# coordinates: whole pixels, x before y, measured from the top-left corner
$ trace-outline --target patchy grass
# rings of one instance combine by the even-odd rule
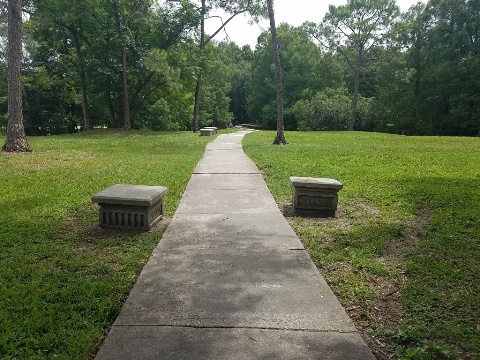
[[[97,226],[97,206],[90,203],[91,195],[115,183],[124,183],[167,186],[169,190],[165,200],[166,216],[172,215],[194,167],[203,154],[206,142],[213,139],[190,133],[174,133],[107,131],[96,131],[76,135],[28,138],[35,152],[30,154],[0,154],[0,322],[0,359],[87,359],[94,354],[108,328],[118,313],[124,300],[143,265],[161,236],[162,226],[144,234],[102,231]]]
[[[288,146],[272,146],[274,132],[257,132],[244,138],[244,147],[247,153],[264,172],[267,183],[280,207],[291,200],[290,176],[326,177],[338,179],[344,184],[339,200],[339,209],[336,219],[290,218],[291,224],[307,247],[313,259],[367,340],[379,359],[387,359],[394,354],[401,359],[451,358],[480,359],[480,213],[480,138],[417,137],[351,132],[312,133],[298,132],[287,134]]]

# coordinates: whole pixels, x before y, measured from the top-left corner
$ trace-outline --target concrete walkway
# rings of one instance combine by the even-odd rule
[[[307,252],[279,210],[257,168],[242,150],[241,141],[246,131],[220,136],[208,145],[203,159],[198,163],[176,212],[166,231],[140,276],[97,356],[96,360],[145,359],[375,359],[309,257]]]

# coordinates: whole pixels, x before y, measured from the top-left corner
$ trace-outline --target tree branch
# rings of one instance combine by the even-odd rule
[[[242,10],[235,13],[227,19],[227,21],[223,23],[222,24],[213,34],[206,39],[205,44],[206,45],[221,31],[222,31],[229,22],[238,15],[246,12],[250,9],[248,8],[246,8]]]
[[[350,68],[350,69],[354,70],[355,68],[354,64],[352,62],[347,55],[340,47],[341,46],[337,46],[336,50],[342,55],[347,62],[347,63]]]

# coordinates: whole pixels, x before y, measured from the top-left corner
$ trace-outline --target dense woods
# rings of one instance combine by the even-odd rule
[[[201,25],[215,9],[221,7],[231,15],[246,13],[253,18],[266,17],[267,13],[262,1],[232,1],[76,0],[32,0],[24,3],[23,46],[23,114],[26,135],[58,134],[101,127],[165,130],[193,130],[197,125],[193,122],[196,94],[198,99],[198,127],[209,125],[224,127],[231,123],[257,123],[272,130],[277,128],[277,99],[271,33],[267,31],[259,36],[255,49],[217,41],[210,34],[203,34]],[[287,24],[278,25],[277,31],[283,75],[284,124],[287,130],[353,130],[389,132],[411,135],[445,135],[478,136],[480,129],[480,2],[475,0],[434,0],[416,5],[402,14],[393,0],[349,0],[346,5],[330,8],[324,19],[294,27]],[[0,7],[0,128],[7,127],[7,1],[1,1]]]

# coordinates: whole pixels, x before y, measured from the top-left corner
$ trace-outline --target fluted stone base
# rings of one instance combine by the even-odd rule
[[[337,209],[338,199],[338,191],[344,187],[338,180],[323,178],[291,177],[290,181],[292,185],[292,199],[295,215],[316,215],[322,217],[334,217]]]
[[[104,228],[129,229],[148,230],[152,227],[162,218],[163,212],[163,198],[167,191],[167,188],[160,186],[128,185],[122,184],[117,184],[96,194],[92,198],[92,203],[99,203],[99,225]]]

